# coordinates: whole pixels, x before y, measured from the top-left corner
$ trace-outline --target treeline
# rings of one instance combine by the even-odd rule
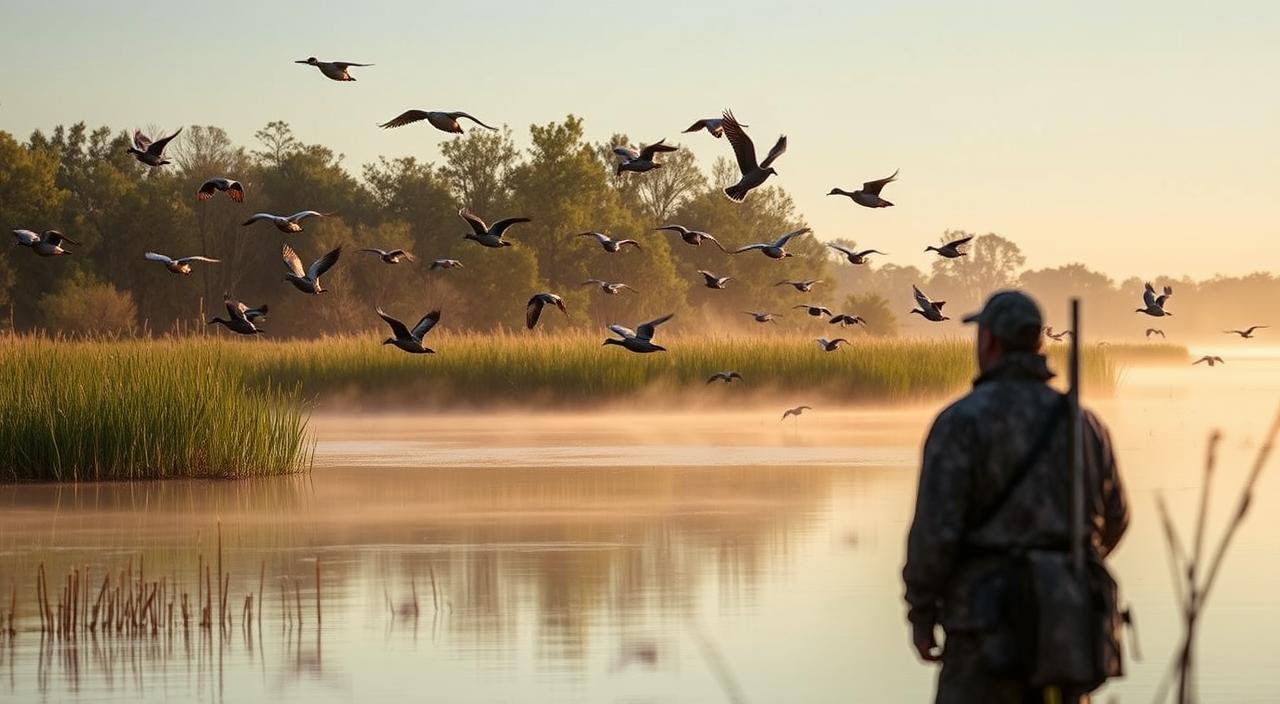
[[[827,333],[825,321],[808,319],[790,306],[809,301],[867,318],[872,334],[958,334],[955,324],[929,324],[909,314],[912,283],[921,286],[956,318],[1001,286],[1024,285],[1041,297],[1058,328],[1068,295],[1084,295],[1094,336],[1133,337],[1154,326],[1174,335],[1219,335],[1222,328],[1266,322],[1280,283],[1269,274],[1201,281],[1154,279],[1174,286],[1173,317],[1157,321],[1137,315],[1142,279],[1115,282],[1079,263],[1030,272],[1016,243],[992,233],[976,238],[964,259],[936,261],[929,272],[873,256],[872,265],[850,266],[812,237],[799,238],[789,249],[800,256],[777,262],[751,253],[731,257],[708,243],[695,248],[653,228],[674,223],[712,233],[728,248],[769,240],[806,224],[785,191],[772,186],[755,190],[744,204],[731,203],[719,189],[737,178],[735,165],[725,157],[705,168],[686,149],[665,156],[662,168],[643,174],[614,175],[612,145],[630,142],[624,134],[599,144],[586,141],[581,119],[570,115],[562,121],[529,127],[530,147],[518,150],[510,132],[473,131],[441,142],[442,162],[382,158],[352,174],[332,149],[298,141],[285,123],[273,122],[257,132],[255,149],[236,145],[216,126],[188,126],[165,153],[175,163],[158,169],[144,167],[126,153],[131,135],[81,123],[33,133],[24,143],[0,131],[0,222],[7,228],[58,229],[82,244],[68,257],[41,259],[21,247],[0,247],[0,328],[71,333],[164,333],[204,331],[204,319],[219,312],[224,290],[249,303],[271,305],[268,329],[273,336],[314,336],[381,328],[374,305],[407,319],[439,306],[449,329],[519,328],[528,296],[549,289],[564,296],[571,315],[544,315],[548,328],[636,322],[675,310],[684,330],[733,329],[775,333],[803,325]],[[340,244],[346,253],[324,282],[331,292],[313,298],[284,283],[280,249],[286,241],[307,261]],[[516,246],[491,251],[461,237],[468,229],[456,212],[464,205],[488,221],[517,216],[533,219],[508,231]],[[337,215],[306,220],[303,233],[284,235],[267,224],[240,225],[253,212],[294,213],[308,208]],[[147,250],[174,256],[205,255],[223,260],[181,277],[142,257]],[[222,194],[204,203],[194,197],[199,184],[215,175],[243,182],[246,201],[236,204]],[[640,241],[641,248],[607,255],[593,239],[573,236],[591,230]],[[389,266],[359,247],[407,248],[418,262]],[[626,282],[639,291],[610,296],[580,283],[589,278]],[[726,291],[704,289],[699,268],[735,278]],[[784,279],[825,279],[811,295],[773,285]],[[856,244],[900,254],[924,244],[865,240]],[[760,325],[742,312],[752,310],[786,314],[781,325]],[[426,264],[437,257],[459,259],[464,269],[429,271]]]

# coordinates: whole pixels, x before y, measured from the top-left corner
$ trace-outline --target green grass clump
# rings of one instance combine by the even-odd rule
[[[0,481],[80,481],[173,478],[224,478],[289,473],[309,465],[311,446],[306,430],[307,413],[299,391],[284,391],[277,385],[247,381],[240,364],[227,364],[225,345],[134,342],[75,342],[30,338],[0,340],[0,370],[5,382],[0,387]]]

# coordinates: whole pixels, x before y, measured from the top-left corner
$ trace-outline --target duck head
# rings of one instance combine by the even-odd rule
[[[827,194],[828,196],[835,195],[847,195],[847,193],[843,191],[839,188],[832,188],[830,192]]]
[[[621,346],[625,343],[621,340],[612,338],[608,338],[604,341],[602,346],[615,345]]]
[[[295,63],[301,64],[312,65],[319,63],[316,57],[309,57],[308,59],[295,61]]]

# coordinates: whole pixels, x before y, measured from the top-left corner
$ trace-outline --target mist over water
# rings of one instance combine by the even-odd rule
[[[309,476],[245,481],[4,487],[0,497],[0,603],[16,585],[20,632],[0,645],[0,692],[11,701],[417,701],[438,696],[454,702],[728,701],[733,691],[749,702],[927,701],[935,674],[909,651],[898,576],[913,499],[920,442],[938,405],[846,409],[818,406],[797,421],[779,421],[787,397],[778,404],[694,412],[502,413],[433,415],[318,415],[315,469]],[[1273,349],[1251,348],[1220,366],[1128,366],[1116,395],[1090,403],[1110,423],[1132,506],[1133,524],[1113,563],[1138,620],[1143,659],[1107,691],[1125,701],[1149,701],[1179,629],[1153,498],[1160,490],[1185,529],[1194,517],[1206,436],[1216,426],[1225,432],[1213,497],[1211,537],[1217,535],[1280,394],[1280,360]],[[72,641],[43,638],[35,629],[34,574],[42,561],[55,581],[71,567],[88,568],[91,583],[129,563],[192,590],[198,557],[213,558],[217,521],[221,520],[233,626],[222,636],[197,629],[139,638],[104,635]],[[1273,657],[1244,635],[1280,629],[1272,597],[1280,580],[1280,562],[1271,545],[1280,492],[1265,473],[1252,513],[1227,561],[1203,624],[1200,679],[1206,701],[1268,700]],[[244,629],[239,600],[257,587],[260,565],[267,574],[262,628]],[[321,564],[323,624],[316,624],[313,602],[316,559]]]

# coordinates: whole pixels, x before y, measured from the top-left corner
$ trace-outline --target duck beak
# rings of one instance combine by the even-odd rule
[[[298,64],[308,64],[309,62],[305,60],[298,60],[294,62]]]

